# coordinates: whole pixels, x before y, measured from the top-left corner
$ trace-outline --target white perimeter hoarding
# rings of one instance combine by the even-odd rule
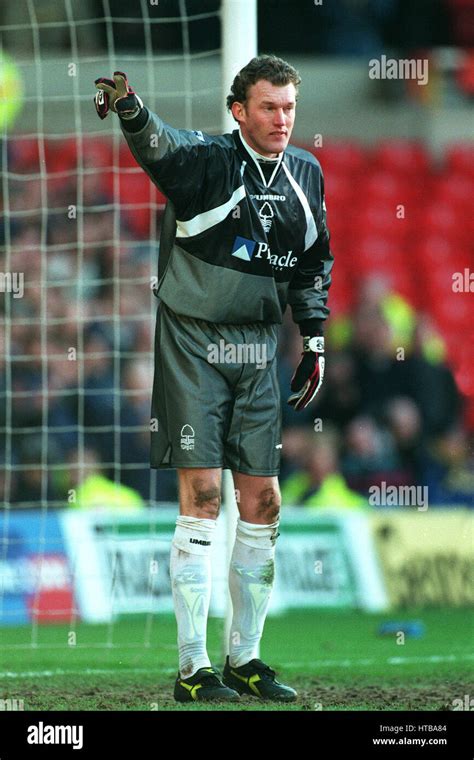
[[[177,505],[167,506],[130,513],[104,511],[64,511],[61,516],[62,528],[73,577],[76,597],[82,619],[91,622],[107,622],[123,614],[172,612],[173,607],[169,574],[169,553],[175,527]],[[373,546],[368,516],[361,513],[318,511],[300,508],[285,508],[282,512],[279,537],[276,546],[276,576],[269,613],[279,613],[291,608],[332,607],[358,607],[368,610],[386,609],[387,600]],[[226,614],[227,584],[225,513],[218,518],[212,557],[213,578],[210,614],[217,617]]]

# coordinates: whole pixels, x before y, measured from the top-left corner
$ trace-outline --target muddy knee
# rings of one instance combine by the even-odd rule
[[[217,518],[219,514],[221,502],[221,487],[214,483],[207,483],[199,480],[192,482],[192,505],[196,515],[213,519]]]
[[[258,494],[257,501],[257,509],[259,517],[264,518],[268,524],[274,523],[278,519],[281,505],[281,497],[279,489],[274,487],[269,487],[264,489]]]

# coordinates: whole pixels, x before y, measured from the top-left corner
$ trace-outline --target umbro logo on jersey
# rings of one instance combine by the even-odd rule
[[[239,236],[236,236],[232,250],[232,256],[235,256],[246,261],[251,261],[256,246],[256,242]]]
[[[250,199],[254,200],[265,201],[286,201],[286,195],[262,194],[264,195],[249,194]]]

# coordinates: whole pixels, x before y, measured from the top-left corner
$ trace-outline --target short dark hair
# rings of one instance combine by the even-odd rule
[[[231,88],[231,93],[228,95],[226,103],[229,110],[234,102],[244,103],[247,99],[249,88],[257,82],[261,80],[267,80],[272,84],[278,86],[283,86],[293,83],[298,93],[298,87],[301,82],[301,78],[297,70],[284,60],[274,55],[261,55],[254,58],[243,68],[239,72],[234,79]]]

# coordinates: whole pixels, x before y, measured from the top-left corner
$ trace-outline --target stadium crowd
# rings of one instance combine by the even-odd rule
[[[177,499],[176,474],[171,469],[151,473],[148,466],[154,317],[157,301],[151,286],[157,269],[158,247],[146,234],[139,234],[134,221],[144,208],[119,209],[102,173],[94,168],[96,143],[90,142],[81,181],[83,213],[77,213],[77,172],[59,171],[39,181],[34,150],[29,155],[26,141],[9,141],[10,196],[2,198],[0,243],[10,242],[9,270],[24,273],[24,297],[5,300],[0,339],[9,338],[0,352],[1,487],[13,507],[33,507],[47,501],[53,507],[67,507],[69,490],[78,486],[90,470],[134,490],[146,504]],[[288,310],[282,327],[279,360],[283,416],[282,484],[284,503],[316,505],[334,498],[338,504],[366,504],[370,487],[379,483],[428,486],[431,505],[474,505],[474,457],[472,415],[466,415],[466,399],[458,390],[443,343],[426,311],[411,308],[406,298],[396,294],[387,280],[368,269],[353,291],[350,312],[345,307],[338,281],[344,277],[345,256],[340,256],[343,241],[335,234],[334,309],[327,325],[327,370],[318,400],[298,414],[286,404],[291,376],[298,362],[302,342]],[[48,155],[53,163],[58,152],[53,144]],[[331,226],[331,197],[328,190],[328,221]]]

